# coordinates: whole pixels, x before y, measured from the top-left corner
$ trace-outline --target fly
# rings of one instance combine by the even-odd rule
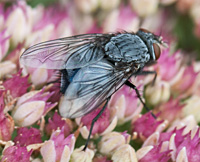
[[[124,84],[134,89],[143,105],[148,110],[139,93],[135,85],[129,82],[129,78],[133,76],[149,74],[155,74],[154,81],[156,77],[156,72],[152,71],[144,71],[143,69],[145,65],[155,63],[160,56],[160,49],[159,45],[163,45],[162,38],[144,29],[140,29],[135,33],[131,33],[125,32],[121,33],[101,34],[86,34],[69,37],[43,42],[30,47],[21,55],[20,60],[22,64],[35,68],[40,67],[50,69],[55,69],[61,71],[61,92],[64,96],[60,104],[59,110],[61,115],[68,118],[75,118],[83,116],[89,113],[98,107],[104,102],[105,103],[102,109],[96,117],[92,121],[89,135],[85,145],[84,151],[87,147],[94,124],[103,112],[106,107],[111,96]]]

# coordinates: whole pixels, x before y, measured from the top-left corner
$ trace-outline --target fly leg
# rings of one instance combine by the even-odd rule
[[[142,99],[142,98],[137,88],[137,87],[127,80],[125,83],[125,85],[129,86],[130,88],[134,89],[140,101],[143,105],[146,110],[149,111],[151,110],[146,106],[146,105]],[[156,119],[157,118],[151,111],[152,116]]]
[[[88,145],[90,138],[93,128],[94,125],[96,121],[97,121],[104,111],[110,99],[110,97],[109,97],[101,110],[92,121],[91,126],[87,140],[83,149],[83,151],[85,151]]]

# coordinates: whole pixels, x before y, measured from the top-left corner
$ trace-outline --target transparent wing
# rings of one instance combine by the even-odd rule
[[[114,66],[105,60],[103,58],[102,60],[96,63],[80,69],[74,77],[72,81],[66,91],[62,101],[59,107],[60,111],[60,112],[64,117],[73,118],[80,117],[90,112],[99,106],[110,96],[118,89],[123,85],[123,84],[129,77],[127,74],[126,76],[124,71],[117,70],[113,67]]]
[[[71,69],[83,67],[95,62],[103,58],[104,56],[104,52],[102,48],[102,43],[103,43],[111,36],[108,34],[83,34],[85,35],[81,35],[63,38],[49,41],[40,43],[30,47],[21,55],[20,60],[21,63],[31,67],[36,67],[34,68],[43,67],[49,69]]]

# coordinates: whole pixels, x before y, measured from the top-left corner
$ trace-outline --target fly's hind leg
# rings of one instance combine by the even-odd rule
[[[127,80],[125,83],[125,85],[129,86],[130,88],[134,89],[140,101],[143,105],[145,109],[149,112],[150,110],[146,105],[142,99],[141,95],[140,94],[138,89],[137,88],[137,87]],[[157,118],[151,111],[152,116],[156,119]]]
[[[109,97],[101,110],[92,121],[91,126],[88,137],[86,141],[85,145],[83,149],[83,151],[85,151],[87,147],[90,140],[91,132],[92,134],[93,127],[96,121],[97,121],[104,111],[110,99],[110,97]]]

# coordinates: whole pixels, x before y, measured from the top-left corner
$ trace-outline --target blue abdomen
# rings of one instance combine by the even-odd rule
[[[61,79],[60,88],[60,92],[63,94],[65,94],[65,92],[67,88],[72,81],[77,72],[81,69],[79,68],[77,69],[65,69],[61,70]]]

